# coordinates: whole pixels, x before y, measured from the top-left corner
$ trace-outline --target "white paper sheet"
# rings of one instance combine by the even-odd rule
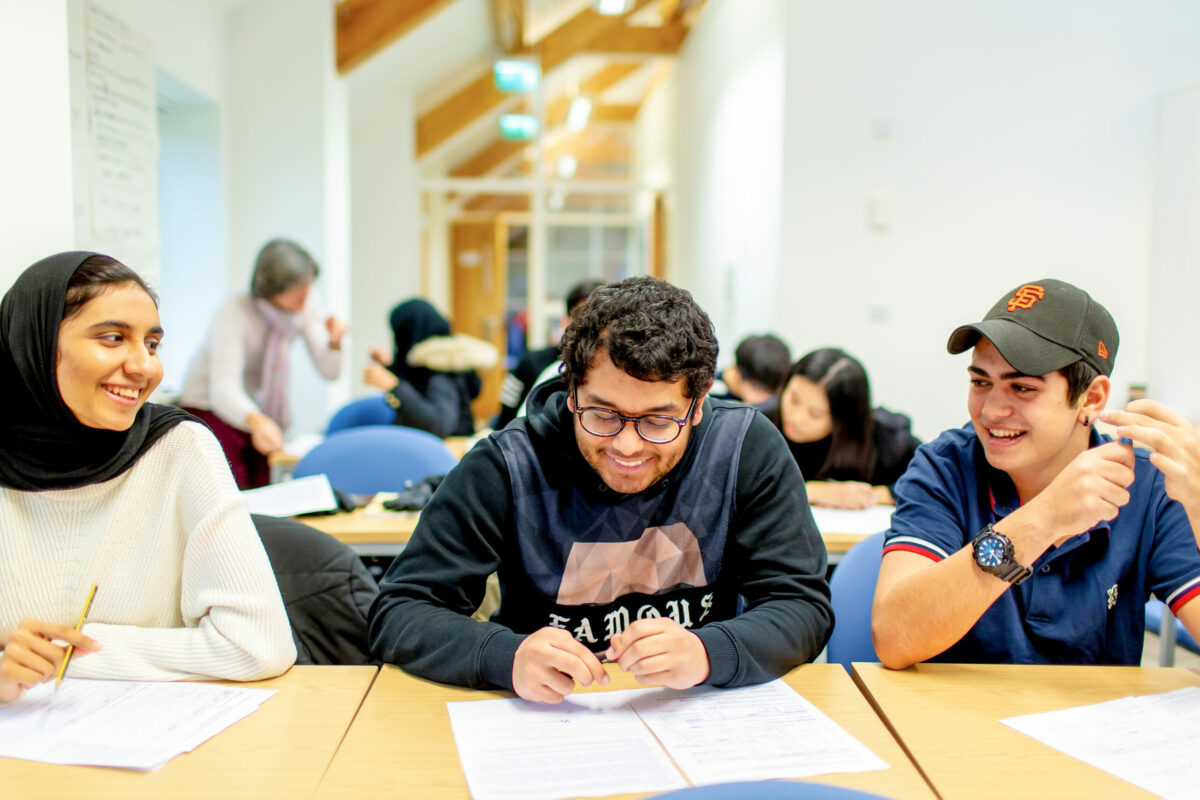
[[[250,513],[276,517],[288,517],[306,513],[335,510],[338,506],[327,476],[323,474],[317,474],[243,491]]]
[[[53,681],[36,687],[8,706],[0,707],[0,756],[53,763],[116,767],[143,770],[153,770],[180,754],[191,750],[258,708],[275,690],[187,683],[131,682],[106,680],[66,679],[55,693]]]
[[[744,780],[760,780],[807,777],[822,774],[886,769],[890,766],[781,680],[735,689],[698,688],[682,692],[647,694],[630,703],[694,785]]]
[[[1196,800],[1200,792],[1200,688],[1192,687],[1163,694],[1123,698],[1103,703],[999,720],[1004,724],[1058,750],[1169,800]]]
[[[823,533],[862,534],[872,534],[890,529],[891,514],[896,509],[890,505],[876,505],[865,509],[854,510],[813,507],[812,511],[818,530]]]
[[[518,699],[457,702],[447,703],[458,752],[473,800],[556,800],[560,798],[636,792],[663,792],[687,785],[628,703],[629,697],[640,689],[571,695],[560,705],[537,704]]]
[[[758,686],[735,689],[699,688],[682,692],[660,689],[641,689],[571,695],[559,707],[511,700],[447,703],[460,757],[473,800],[542,800],[632,792],[661,792],[687,785],[671,762],[672,758],[693,784],[800,777],[839,772],[860,772],[890,767],[781,680]]]

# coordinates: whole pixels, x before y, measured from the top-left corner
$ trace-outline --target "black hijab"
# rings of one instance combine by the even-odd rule
[[[79,266],[96,252],[65,252],[45,258],[26,269],[0,301],[0,402],[0,486],[30,491],[79,487],[108,480],[128,470],[160,438],[181,421],[192,418],[180,409],[147,403],[139,410],[131,427],[124,431],[98,430],[81,424],[62,399],[57,382],[58,337],[69,283]]]
[[[389,318],[394,338],[394,351],[392,364],[389,368],[396,376],[408,382],[424,394],[433,371],[424,367],[416,367],[407,363],[408,354],[414,346],[430,338],[451,335],[450,323],[429,303],[423,299],[415,298],[400,303],[392,311]],[[469,399],[476,397],[480,390],[480,380],[474,372],[450,373],[458,377]]]

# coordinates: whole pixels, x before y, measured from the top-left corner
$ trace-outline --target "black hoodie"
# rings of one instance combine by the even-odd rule
[[[578,629],[582,617],[620,607],[639,609],[654,605],[650,615],[669,615],[691,628],[704,644],[710,660],[709,685],[732,686],[767,681],[819,654],[832,627],[825,550],[809,510],[802,479],[781,435],[762,415],[744,406],[709,400],[679,463],[659,482],[640,493],[625,496],[608,488],[580,454],[562,381],[551,381],[536,388],[529,398],[529,415],[477,444],[449,474],[424,510],[410,543],[384,576],[370,619],[371,646],[376,656],[421,677],[472,687],[512,689],[513,658],[525,635],[550,624],[568,628],[592,650],[604,651],[608,632],[599,623]],[[611,540],[613,508],[629,519],[622,541],[644,540],[661,521],[654,516],[664,503],[678,505],[680,486],[695,488],[697,461],[704,458],[702,443],[729,436],[730,425],[745,431],[730,463],[730,508],[720,496],[704,507],[723,520],[713,526],[722,544],[719,552],[703,552],[703,574],[697,581],[589,601],[547,597],[546,564],[562,567],[563,519],[582,529],[593,515],[608,520],[605,531],[587,530],[587,543]],[[484,596],[486,578],[498,571],[502,604],[490,623],[470,619]],[[538,502],[547,504],[548,517],[558,520],[556,532],[529,525]],[[744,598],[745,610],[735,617],[736,597]],[[531,491],[529,475],[540,480]],[[703,530],[698,549],[707,547]]]

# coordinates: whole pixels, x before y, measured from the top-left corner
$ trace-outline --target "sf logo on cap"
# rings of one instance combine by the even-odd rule
[[[1018,309],[1027,310],[1031,308],[1034,304],[1045,297],[1045,291],[1043,287],[1036,285],[1028,284],[1023,286],[1018,289],[1013,297],[1008,300],[1007,305],[1007,311],[1012,312]]]

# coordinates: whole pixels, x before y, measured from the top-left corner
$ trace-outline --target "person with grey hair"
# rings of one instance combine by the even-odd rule
[[[257,256],[249,292],[229,299],[218,311],[209,332],[190,364],[178,404],[207,423],[219,439],[240,489],[266,485],[269,474],[267,455],[283,448],[283,432],[290,422],[287,400],[289,348],[293,340],[302,335],[315,368],[327,380],[335,380],[341,371],[343,339],[349,327],[336,316],[325,316],[318,297],[310,290],[320,271],[316,261],[299,244],[282,238],[266,242]]]

